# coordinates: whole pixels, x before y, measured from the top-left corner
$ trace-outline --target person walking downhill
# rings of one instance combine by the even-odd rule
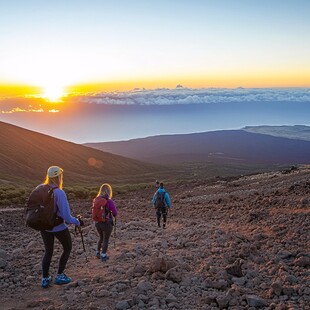
[[[165,229],[166,227],[168,210],[171,206],[171,203],[170,198],[168,193],[164,188],[164,186],[162,182],[161,182],[158,189],[155,193],[152,200],[152,204],[154,207],[156,211],[157,221],[158,227],[161,227],[160,220],[161,222],[161,215],[163,218],[163,228]]]
[[[93,200],[92,209],[92,218],[95,223],[95,226],[99,234],[99,239],[97,245],[96,253],[96,257],[106,262],[109,258],[107,254],[109,239],[113,229],[114,224],[113,221],[113,217],[115,217],[115,222],[118,211],[115,204],[112,198],[112,187],[106,183],[101,185],[97,195]]]
[[[40,230],[45,249],[45,252],[42,261],[42,267],[43,275],[41,285],[43,288],[47,288],[51,281],[51,277],[49,274],[49,270],[54,248],[54,244],[55,236],[59,241],[64,249],[59,261],[58,271],[54,281],[55,285],[67,284],[73,280],[64,273],[64,272],[72,247],[72,242],[70,233],[66,223],[80,226],[84,225],[82,220],[71,216],[69,204],[65,193],[63,190],[63,169],[57,166],[52,166],[48,168],[45,182],[41,186],[46,184],[53,188],[54,198],[54,208],[59,220],[56,226],[51,230]]]

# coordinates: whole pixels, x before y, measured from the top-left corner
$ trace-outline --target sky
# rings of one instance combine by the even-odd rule
[[[16,85],[52,89],[71,86],[70,90],[79,90],[78,85],[99,90],[130,89],[136,87],[173,87],[180,83],[192,87],[310,87],[310,81],[310,2],[306,0],[238,0],[148,1],[132,0],[106,1],[100,0],[78,1],[11,0],[7,1],[1,0],[0,5],[1,16],[0,23],[0,84],[5,85]]]
[[[0,119],[29,129],[38,130],[51,135],[79,142],[122,139],[155,134],[176,133],[231,128],[258,123],[307,123],[307,119],[286,116],[281,118],[283,108],[278,102],[289,102],[304,115],[309,103],[310,71],[310,1],[306,0],[200,0],[187,1],[181,0],[158,1],[123,0],[115,1],[93,0],[84,1],[0,0]],[[260,101],[262,108],[266,102],[279,107],[272,118],[254,119],[244,112],[249,110],[251,115],[259,115],[256,110]],[[106,120],[105,110],[109,112],[109,122],[116,127],[112,133],[99,135],[95,121]],[[160,110],[170,111],[170,120],[153,122],[152,112],[160,105]],[[222,121],[231,117],[236,108],[236,99],[243,103],[238,107],[236,122]],[[250,104],[246,106],[237,90],[246,89]],[[184,117],[189,114],[192,118],[191,125],[184,126]],[[82,138],[75,133],[77,124],[83,127]],[[59,121],[58,128],[51,128],[56,116]],[[261,96],[253,95],[256,89],[261,89]],[[229,100],[225,97],[224,92],[232,93]],[[266,113],[275,106],[266,108]]]

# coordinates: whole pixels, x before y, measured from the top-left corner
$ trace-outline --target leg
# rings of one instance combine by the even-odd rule
[[[104,226],[104,240],[102,244],[102,253],[105,254],[107,253],[109,240],[110,236],[112,232],[113,228],[112,224],[108,222],[106,222]]]
[[[162,210],[163,218],[163,223],[164,227],[165,227],[167,219],[167,210],[165,206]]]
[[[54,233],[49,232],[45,231],[41,231],[41,235],[44,243],[45,248],[45,252],[42,261],[42,269],[43,277],[45,278],[49,276],[49,269],[53,253],[54,247]]]
[[[97,245],[97,250],[100,254],[101,246],[102,248],[103,238],[103,232],[102,228],[101,223],[96,223],[96,225],[95,225],[97,230],[99,234],[99,239]]]
[[[64,272],[66,265],[67,262],[69,258],[70,252],[71,254],[72,245],[71,236],[69,231],[67,227],[65,230],[59,232],[55,232],[55,235],[62,245],[63,249],[63,252],[60,259],[59,263],[58,274],[62,274]]]
[[[157,218],[157,222],[159,228],[160,226],[161,212],[160,208],[158,208],[156,212]]]

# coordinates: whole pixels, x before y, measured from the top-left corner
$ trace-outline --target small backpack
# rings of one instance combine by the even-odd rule
[[[62,218],[58,217],[54,209],[54,188],[50,187],[50,186],[46,184],[44,185],[40,185],[33,190],[30,195],[25,205],[25,219],[26,225],[38,231],[43,230],[50,230],[54,227],[64,222]]]
[[[165,192],[160,192],[158,191],[156,195],[155,206],[157,208],[164,208],[165,206]]]
[[[101,196],[97,196],[93,201],[92,208],[92,220],[95,222],[106,222],[107,218],[107,211],[106,206],[108,201],[109,200]]]

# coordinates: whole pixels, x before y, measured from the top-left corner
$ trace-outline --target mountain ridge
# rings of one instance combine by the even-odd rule
[[[88,143],[84,145],[131,158],[152,163],[161,163],[166,164],[188,162],[206,161],[218,163],[229,163],[234,162],[268,164],[306,164],[310,162],[310,141],[291,139],[284,137],[277,137],[270,135],[250,132],[242,130],[225,130],[197,133],[170,135],[155,136],[116,142]]]
[[[0,179],[4,180],[25,179],[25,181],[43,181],[47,168],[52,165],[59,165],[65,170],[65,182],[87,183],[112,180],[117,182],[121,179],[126,180],[127,176],[137,177],[151,174],[159,168],[158,166],[123,157],[118,155],[112,154],[56,138],[47,135],[22,128],[8,123],[0,122],[0,143],[1,147],[0,158]]]

